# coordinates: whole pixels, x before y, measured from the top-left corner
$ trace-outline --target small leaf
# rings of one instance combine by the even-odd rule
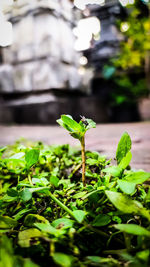
[[[23,217],[26,213],[31,212],[32,209],[24,208],[26,209],[23,209],[18,212],[14,215],[12,216],[16,219],[14,220],[18,220]]]
[[[89,264],[87,265],[90,266],[119,266],[119,265],[118,261],[113,258],[111,258],[107,257],[107,258],[96,256],[87,256],[86,259],[87,259]]]
[[[39,178],[41,179],[37,178],[32,178],[32,183],[39,186],[46,186],[50,183],[49,182],[46,178]]]
[[[92,128],[96,128],[96,123],[91,119],[85,119],[86,123],[87,123],[86,130],[88,130]]]
[[[113,204],[115,207],[124,213],[127,213],[132,214],[130,213],[137,214],[141,214],[142,207],[144,209],[141,203],[138,202],[121,193],[110,191],[105,191],[106,194],[108,198]]]
[[[51,176],[50,179],[50,183],[56,187],[58,187],[59,179],[59,178],[55,176]]]
[[[58,219],[57,219],[52,222],[52,226],[58,229],[64,229],[71,228],[72,227],[74,222],[72,222],[74,221],[67,218],[60,218]]]
[[[57,237],[58,237],[64,234],[66,232],[62,229],[57,229],[52,226],[53,225],[42,223],[35,223],[34,225],[43,232],[53,235]]]
[[[22,190],[19,194],[20,197],[23,202],[27,202],[28,201],[32,198],[32,194],[29,189],[26,188]]]
[[[0,228],[3,229],[8,229],[16,227],[18,223],[16,220],[11,218],[7,216],[1,216],[0,214]]]
[[[37,149],[32,149],[28,151],[27,151],[25,155],[25,157],[27,168],[29,168],[34,165],[34,164],[38,162],[39,156],[39,150]]]
[[[86,130],[85,128],[74,120],[73,120],[71,116],[67,115],[63,115],[62,114],[61,119],[57,120],[57,123],[64,128],[69,131],[70,135],[75,138],[79,140],[81,140],[82,136],[85,134]]]
[[[41,232],[38,229],[32,228],[30,229],[29,229],[19,232],[18,237],[18,244],[22,247],[30,247],[30,242],[33,238],[37,238],[42,236]]]
[[[125,232],[129,234],[144,236],[146,236],[150,238],[150,231],[149,231],[143,227],[135,224],[117,224],[113,226],[115,227],[115,228],[121,231]]]
[[[140,251],[136,253],[137,258],[138,258],[143,261],[146,262],[148,262],[150,254],[150,250],[149,249],[145,249],[147,250]]]
[[[137,172],[133,172],[125,176],[125,177],[123,178],[127,180],[118,180],[117,182],[122,192],[126,193],[127,194],[133,194],[135,192],[135,188],[137,184],[141,184],[150,178],[150,173],[147,173],[143,171],[139,171]]]
[[[108,225],[111,221],[111,217],[108,215],[103,214],[99,214],[98,217],[97,215],[92,225],[98,227]]]
[[[86,213],[82,210],[77,210],[73,211],[74,218],[79,222],[77,223],[81,223],[84,219],[86,215]]]
[[[127,175],[126,177],[125,175],[125,179],[130,182],[137,184],[141,184],[150,178],[150,173],[149,173],[142,171],[138,171],[136,172],[132,172],[132,173]]]
[[[108,173],[115,177],[119,177],[122,171],[122,169],[118,166],[112,166],[107,168],[102,170],[104,173]]]
[[[133,194],[135,192],[135,188],[136,184],[134,183],[123,180],[118,180],[117,182],[122,192],[126,193],[127,194]]]
[[[131,149],[131,143],[132,145],[131,139],[127,132],[125,132],[121,137],[121,138],[118,144],[116,155],[117,162],[120,163],[121,161]]]
[[[9,188],[7,191],[8,196],[14,197],[18,197],[18,191],[12,188]]]
[[[81,191],[83,192],[80,192],[74,195],[73,198],[78,199],[83,197],[88,193],[85,191]]]
[[[25,153],[24,152],[20,152],[18,153],[17,153],[10,157],[10,159],[19,159],[23,157],[24,157]]]
[[[68,126],[71,130],[71,131],[78,132],[82,132],[82,128],[79,123],[78,123],[67,115],[62,115],[61,118],[64,124]]]
[[[29,227],[33,227],[34,225],[34,223],[39,223],[43,222],[41,223],[47,223],[48,225],[49,221],[42,216],[37,214],[29,214],[25,217],[24,221],[24,225]]]
[[[72,256],[62,253],[57,252],[53,254],[52,257],[55,263],[59,265],[59,266],[66,267],[70,267],[72,266],[73,258]]]
[[[123,157],[118,166],[123,169],[126,169],[130,163],[130,162],[132,158],[132,154],[130,150],[126,155],[127,156]]]
[[[100,163],[99,162],[97,159],[88,158],[87,160],[86,158],[86,163],[92,166],[92,165],[96,165]]]

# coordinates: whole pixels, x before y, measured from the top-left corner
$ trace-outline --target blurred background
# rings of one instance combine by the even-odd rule
[[[80,115],[91,118],[98,123],[117,122],[127,122],[145,120],[150,120],[150,0],[144,0],[24,0],[0,0],[0,124],[54,124],[61,114],[69,114],[78,120]]]

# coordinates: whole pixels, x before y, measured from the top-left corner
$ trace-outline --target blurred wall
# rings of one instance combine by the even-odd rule
[[[71,2],[68,0],[56,1],[58,0],[40,0],[42,1],[34,0],[31,1],[27,0],[18,0],[11,10],[7,14],[7,18],[13,23],[13,44],[9,47],[2,49],[2,56],[4,64],[1,68],[1,92],[22,92],[36,90],[41,90],[53,88],[77,88],[80,82],[78,72],[77,74],[78,62],[78,55],[74,49],[74,37],[72,32],[72,28],[75,21]]]
[[[58,100],[51,90],[71,90],[80,88],[81,79],[78,73],[79,55],[74,49],[74,36],[72,30],[76,21],[72,3],[68,0],[19,0],[13,3],[15,4],[6,12],[6,16],[13,26],[13,42],[11,46],[1,49],[2,64],[0,66],[0,99],[1,103],[0,112],[0,122],[19,122],[22,120],[21,115],[29,106],[30,114],[24,115],[30,118],[32,107],[35,109],[35,105],[41,105],[49,103],[53,106],[51,113],[57,112]],[[51,122],[51,116],[49,116],[48,121]],[[55,108],[55,103],[57,104]]]
[[[80,115],[93,118],[97,122],[104,122],[108,121],[108,113],[106,105],[101,97],[92,95],[88,95],[90,85],[91,75],[86,70],[85,75],[80,74],[79,69],[79,60],[81,53],[76,52],[74,49],[75,38],[72,30],[75,26],[77,21],[77,15],[80,20],[79,10],[76,14],[72,1],[66,0],[17,0],[11,9],[6,12],[6,18],[13,24],[13,45],[1,49],[2,63],[0,67],[0,123],[11,123],[40,124],[38,123],[48,124],[55,123],[59,116],[64,113],[70,114],[78,120]]]

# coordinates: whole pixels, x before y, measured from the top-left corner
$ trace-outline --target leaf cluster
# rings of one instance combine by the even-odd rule
[[[61,118],[57,120],[57,123],[68,131],[69,131],[70,135],[75,138],[81,141],[83,136],[85,135],[86,131],[92,128],[94,128],[96,127],[96,123],[93,120],[82,117],[82,118],[79,123],[75,121],[72,117],[73,116],[67,115],[61,115]]]
[[[86,151],[86,168],[85,172],[87,184],[84,187],[81,181],[81,158],[80,151],[67,145],[55,146],[48,146],[40,142],[34,143],[24,140],[18,141],[14,145],[4,147],[0,149],[0,249],[0,267],[6,266],[33,267],[60,266],[64,267],[111,266],[149,266],[150,244],[150,191],[148,181],[150,174],[140,170],[132,170],[129,165],[132,157],[131,150],[131,140],[129,135],[125,131],[120,140],[116,151],[116,165],[112,165],[110,160],[96,152]],[[62,117],[60,122],[72,134],[78,139],[87,129],[88,125],[76,124],[71,124],[70,118]]]

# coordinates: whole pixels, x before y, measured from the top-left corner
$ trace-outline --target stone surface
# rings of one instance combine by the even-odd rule
[[[150,98],[144,98],[146,99],[141,99],[139,102],[139,110],[141,119],[147,121],[145,120],[150,120]]]
[[[14,91],[20,91],[25,92],[32,91],[33,87],[32,86],[32,74],[34,66],[35,65],[31,62],[28,63],[14,66],[13,71],[13,78],[12,76],[14,83]]]
[[[70,1],[66,0],[31,0],[33,1],[27,0],[17,0],[17,2],[13,4],[13,9],[9,8],[7,13],[7,17],[8,19],[13,18],[18,16],[22,16],[29,11],[33,10],[37,8],[44,8],[52,10],[55,10],[58,14],[63,16],[68,20],[73,20],[72,4]]]
[[[131,164],[133,168],[138,169],[143,169],[150,172],[150,122],[142,122],[143,123],[107,124],[98,124],[96,129],[91,129],[86,135],[86,148],[92,150],[98,151],[110,158],[114,159],[117,146],[117,144],[123,132],[126,131],[130,134],[132,141],[132,153],[133,155]],[[63,144],[68,143],[74,146],[79,145],[78,141],[72,138],[63,128],[56,126],[4,126],[0,125],[0,146],[11,144],[17,139],[21,137],[24,137],[31,140],[36,141],[40,140],[48,144]]]
[[[99,98],[88,96],[90,97],[76,96],[72,91],[72,96],[63,96],[63,94],[59,96],[54,95],[50,91],[46,91],[42,93],[39,92],[38,94],[33,91],[32,93],[26,94],[16,98],[12,99],[8,97],[7,101],[1,103],[0,108],[0,123],[6,123],[35,124],[55,124],[58,117],[62,114],[71,114],[74,118],[79,119],[80,115],[84,115],[87,117],[91,117],[91,113],[93,119],[97,122],[101,121],[102,122],[108,122],[108,114],[107,110],[106,105],[103,104]]]
[[[81,80],[78,72],[79,58],[78,54],[74,49],[74,44],[75,38],[72,31],[73,25],[74,24],[72,4],[69,0],[31,0],[33,1],[25,0],[17,0],[14,4],[12,9],[7,14],[7,19],[9,18],[13,25],[13,42],[11,46],[2,49],[2,56],[5,66],[6,67],[0,66],[0,92],[6,93],[11,92],[20,92],[24,93],[34,91],[38,91],[48,89],[69,89],[75,89],[80,87]]]
[[[116,56],[119,51],[120,43],[120,41],[123,41],[123,36],[119,30],[118,30],[116,25],[117,19],[121,19],[122,10],[123,8],[118,0],[109,0],[104,2],[106,3],[102,6],[98,5],[91,5],[91,7],[89,7],[90,13],[92,16],[96,16],[100,21],[101,25],[100,39],[96,41],[91,49],[91,59],[92,65],[96,67],[97,70],[98,68],[98,73],[103,67],[103,65],[108,63],[109,59],[115,56]]]
[[[47,57],[51,56],[58,61],[64,61],[68,63],[68,64],[72,64],[76,63],[76,53],[74,49],[74,43],[75,39],[72,30],[72,26],[61,17],[56,17],[47,10],[47,11],[39,13],[35,17],[30,14],[26,16],[21,18],[17,23],[13,24],[13,44],[8,48],[2,48],[3,59],[5,63],[14,64],[26,61],[33,60],[43,57]]]
[[[12,92],[14,89],[13,75],[12,72],[13,74],[13,69],[11,65],[3,64],[5,65],[0,66],[0,93],[3,92]]]

